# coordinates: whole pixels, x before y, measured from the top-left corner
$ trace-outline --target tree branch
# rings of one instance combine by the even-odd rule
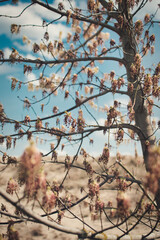
[[[120,34],[120,31],[114,27],[105,23],[100,22],[98,21],[83,17],[73,14],[72,13],[70,17],[73,18],[77,19],[78,20],[90,23],[97,25],[102,26],[115,32],[118,34]],[[46,3],[41,2],[38,0],[32,0],[33,2],[38,4],[42,6],[47,9],[52,11],[63,16],[67,16],[66,17],[68,16],[66,12],[63,12],[49,5],[44,4]]]
[[[13,199],[10,195],[6,193],[2,190],[0,188],[0,194],[3,198],[14,206],[22,212],[29,217],[30,217],[36,220],[37,222],[47,226],[54,229],[62,232],[71,234],[75,235],[79,235],[81,236],[85,235],[84,231],[77,229],[73,229],[73,227],[71,227],[71,228],[60,225],[56,223],[54,223],[44,219],[37,214],[32,211],[31,211],[19,203],[16,202],[18,201],[13,200]]]
[[[34,59],[19,58],[15,59],[0,59],[0,63],[6,63],[4,62],[13,63],[27,63],[38,64],[45,65],[54,64],[69,63],[80,62],[93,61],[91,62],[102,60],[106,60],[120,62],[125,65],[125,60],[117,57],[108,57],[104,56],[102,57],[96,56],[98,57],[92,57],[80,58],[64,59],[48,60]]]

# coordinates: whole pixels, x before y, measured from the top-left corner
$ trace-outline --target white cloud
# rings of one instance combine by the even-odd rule
[[[54,13],[43,8],[37,5],[34,5],[27,9],[20,17],[16,18],[11,18],[1,17],[0,26],[0,34],[4,34],[14,40],[19,38],[22,39],[23,35],[26,35],[30,40],[38,42],[42,39],[44,34],[46,30],[46,28],[41,27],[42,25],[43,19],[52,20],[56,19],[55,13]],[[59,35],[59,32],[62,31],[62,38],[65,38],[68,31],[70,30],[68,26],[64,25],[60,22],[57,23],[59,24],[52,24],[48,26],[48,30],[50,34],[50,38],[51,40],[56,39],[58,39]],[[0,14],[12,16],[15,16],[19,14],[26,6],[26,4],[20,3],[16,6],[10,5],[0,6]],[[10,27],[12,23],[19,25],[39,25],[39,27],[28,26],[22,27],[19,34],[14,34],[12,35],[10,31]]]
[[[10,54],[11,54],[12,50],[8,48],[5,48],[4,51],[4,56],[5,58],[9,58]]]
[[[25,77],[26,81],[29,82],[27,81],[32,81],[32,84],[35,86],[39,86],[39,82],[35,74],[31,72],[31,73],[26,74]]]
[[[100,119],[96,119],[99,125],[104,126],[105,120],[107,119],[103,118],[98,118]],[[94,121],[96,120],[92,120],[88,122],[87,120],[86,122],[90,127],[90,125],[94,125],[94,126],[98,124]]]
[[[18,50],[22,50],[26,52],[31,52],[32,50],[32,44],[21,44],[18,42],[14,41],[13,44],[16,48],[17,47]]]
[[[0,65],[0,75],[4,75],[10,73],[10,72],[15,73],[19,71],[19,68],[14,65],[8,65],[4,64],[6,65],[2,64],[4,65]]]

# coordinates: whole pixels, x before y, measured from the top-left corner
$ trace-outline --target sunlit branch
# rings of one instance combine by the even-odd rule
[[[72,234],[75,235],[84,235],[84,232],[80,230],[76,229],[75,230],[72,226],[71,228],[63,226],[58,224],[45,219],[44,219],[37,214],[23,206],[23,205],[14,200],[13,199],[10,195],[6,193],[2,190],[0,188],[0,194],[6,201],[10,203],[22,212],[27,216],[32,218],[36,220],[37,222],[47,226],[53,229],[59,230],[59,231]]]
[[[46,60],[46,61],[38,59],[30,59],[20,58],[12,60],[10,59],[0,59],[0,63],[6,63],[4,62],[13,63],[28,63],[37,64],[46,65],[55,64],[53,65],[64,63],[69,63],[80,62],[93,61],[91,62],[103,60],[109,61],[107,60],[119,62],[125,65],[125,60],[117,57],[108,57],[104,56],[100,57],[91,57],[89,56],[85,58],[76,58],[68,59]]]
[[[119,34],[119,30],[112,26],[105,23],[95,21],[95,20],[90,19],[86,17],[82,17],[74,14],[75,15],[71,14],[71,18],[74,18],[78,20],[90,23],[97,25],[102,26],[115,32],[118,34]],[[65,12],[63,12],[49,5],[44,4],[44,3],[37,0],[33,0],[33,2],[38,4],[44,7],[45,8],[50,10],[54,12],[63,16],[66,16],[67,18],[67,13]]]
[[[51,116],[40,118],[41,121],[46,120],[60,116],[64,114],[66,113],[64,112],[69,112],[79,107],[84,104],[90,100],[95,99],[93,98],[97,98],[113,91],[111,89],[107,89],[107,90],[102,91],[99,93],[91,96],[85,99],[80,101],[78,105],[77,104],[70,108],[56,114],[51,115]],[[13,123],[17,122],[17,120],[10,119],[5,117],[4,122],[7,123]],[[124,95],[128,95],[128,93],[124,91],[117,90],[116,93]],[[18,121],[21,124],[23,124],[28,127],[32,127],[29,125],[24,124],[24,121]],[[37,119],[34,119],[30,121],[30,123],[33,122],[37,121]]]
[[[137,9],[132,15],[133,18],[137,13],[138,12],[145,6],[148,1],[149,0],[142,0],[142,1],[140,5]]]
[[[133,183],[142,184],[142,182],[141,181],[134,178],[127,177],[125,176],[121,176],[121,175],[116,178],[121,179],[125,179],[125,180]],[[109,179],[115,179],[115,176],[113,175],[105,174],[94,171],[94,174],[99,175],[105,179],[111,180]],[[55,162],[51,161],[53,162],[46,160],[41,161],[46,164],[48,163],[51,164],[49,163],[60,165],[65,165],[65,162],[59,162],[61,161]],[[80,166],[81,165],[76,165],[72,164],[72,168],[76,168],[86,172],[86,169],[85,168]]]
[[[96,126],[98,125],[92,126],[88,126],[88,128],[86,128],[81,132],[76,132],[78,131],[72,132],[64,132],[60,130],[54,129],[47,129],[43,128],[40,130],[31,131],[31,133],[49,133],[49,134],[61,137],[65,137],[70,136],[79,135],[87,133],[91,134],[91,133],[99,131],[108,131],[106,130],[111,129],[124,128],[133,130],[139,136],[140,140],[147,140],[147,139],[141,130],[141,129],[133,125],[125,123],[122,123],[118,124],[114,124],[110,126]],[[26,132],[14,134],[10,135],[10,137],[14,137],[18,136],[21,137],[28,134],[27,130]],[[1,138],[6,139],[8,135],[4,136],[1,136]]]
[[[21,12],[21,13],[15,16],[4,15],[0,15],[0,17],[13,18],[18,18],[30,7],[35,3],[31,3],[31,4],[25,7]]]
[[[77,150],[76,154],[73,158],[72,163],[71,161],[71,166],[72,168],[72,165],[75,161],[81,149],[83,141],[83,133],[82,136],[80,144]],[[69,168],[66,173],[60,185],[61,188],[63,186],[64,182],[66,179],[69,173],[70,169],[70,168]]]

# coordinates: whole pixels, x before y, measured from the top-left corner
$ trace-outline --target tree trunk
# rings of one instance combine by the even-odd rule
[[[133,77],[133,75],[131,72],[131,65],[134,64],[135,60],[135,55],[138,53],[136,47],[136,42],[133,24],[131,18],[130,19],[129,8],[127,11],[126,5],[126,1],[124,0],[123,1],[120,9],[118,10],[123,11],[124,21],[123,28],[122,26],[121,33],[121,38],[123,50],[124,59],[126,63],[125,65],[127,73],[127,76],[128,82],[133,84],[134,88],[133,92],[129,93],[135,113],[135,125],[140,129],[143,134],[139,134],[142,149],[145,166],[147,171],[149,170],[148,167],[148,147],[147,143],[151,146],[155,145],[155,136],[153,135],[153,131],[151,123],[150,114],[149,116],[148,112],[145,99],[143,97],[143,91],[141,85],[138,80],[139,76],[138,75]],[[155,197],[157,204],[158,208],[160,208],[160,185],[159,183],[159,188]]]

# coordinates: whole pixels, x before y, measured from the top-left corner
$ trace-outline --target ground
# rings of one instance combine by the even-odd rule
[[[18,231],[20,240],[41,240],[43,239],[48,240],[52,239],[63,240],[76,240],[77,236],[65,234],[37,223],[26,221],[27,222],[17,223],[13,227]],[[93,229],[100,230],[102,225],[106,227],[114,225],[107,221],[106,217],[102,213],[102,223],[99,217],[94,222],[91,218],[88,210],[89,208],[89,200],[86,200],[81,203],[79,207],[75,207],[71,209],[72,214],[65,211],[61,224],[67,226],[75,228],[83,229],[84,227],[87,231],[91,231],[88,227],[75,218],[73,215],[74,214],[79,217],[83,217],[87,224],[93,226]],[[75,193],[78,198],[81,198],[87,194],[88,190],[88,179],[89,177],[86,172],[80,169],[74,168],[70,169],[69,173],[65,181],[64,185],[67,189],[69,196],[72,196],[72,201],[76,201]],[[53,163],[48,157],[47,161],[49,161],[43,165],[47,176],[48,182],[52,182],[56,180],[59,183],[61,183],[67,171],[62,163],[65,159],[62,157],[58,159],[58,163]],[[123,157],[122,164],[138,179],[143,181],[146,173],[142,158],[127,157]],[[109,201],[116,207],[116,202],[117,192],[115,189],[117,185],[116,180],[114,183],[106,184],[102,187],[100,194],[100,198],[105,202],[105,207]],[[6,190],[7,183],[10,177],[17,178],[18,174],[17,165],[13,164],[7,167],[4,171],[1,171],[0,178],[1,188]],[[141,197],[143,193],[139,189],[135,183],[133,186],[127,190],[127,194],[131,202],[131,209],[134,209],[136,203]],[[149,227],[143,224],[140,224],[135,227],[131,234],[144,234],[149,231]],[[44,214],[44,212],[38,207],[38,203],[32,201],[28,203],[25,201],[24,203],[26,207],[33,207],[33,212],[40,214]],[[3,215],[0,219],[0,233],[5,235],[7,230],[7,224],[4,223],[10,219]],[[0,196],[0,204],[5,204],[8,212],[9,213],[15,214],[15,208],[11,204],[7,203]],[[92,164],[95,170],[99,173],[105,170],[91,158],[88,161]],[[115,229],[111,229],[104,233],[108,234],[122,234],[122,231],[117,228]],[[127,222],[128,228],[132,227],[136,220],[137,219],[133,218]],[[83,161],[82,157],[73,164],[80,166],[83,166]],[[114,163],[115,165],[115,159],[113,158],[109,164],[110,172]],[[125,173],[119,165],[115,168],[119,169],[120,173],[123,174]],[[53,221],[57,220],[57,214],[53,216]],[[6,166],[2,164],[0,164],[1,170]],[[23,186],[18,194],[20,195],[23,191]],[[16,198],[15,194],[13,194],[13,198],[17,199]],[[113,216],[113,222],[115,223],[115,219]],[[62,196],[63,196],[63,191],[61,192]],[[126,225],[123,227],[126,228]]]

